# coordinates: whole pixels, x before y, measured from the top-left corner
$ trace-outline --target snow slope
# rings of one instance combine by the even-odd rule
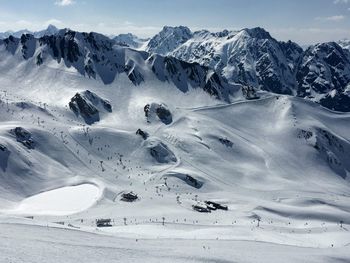
[[[0,225],[1,235],[0,240],[4,241],[0,247],[0,262],[7,262],[70,262],[100,262],[102,257],[104,262],[232,262],[275,262],[282,258],[284,262],[306,262],[310,263],[329,262],[346,262],[349,258],[349,252],[336,248],[318,249],[278,245],[271,243],[247,241],[214,240],[158,239],[132,239],[120,238],[113,236],[86,232],[67,227],[52,224],[48,226],[32,225],[28,222],[7,222]],[[21,244],[21,249],[18,249],[18,244]],[[64,250],[64,257],[61,255]]]
[[[82,185],[64,187],[45,192],[35,195],[23,200],[16,209],[11,212],[18,214],[27,214],[29,213],[34,215],[38,214],[42,214],[64,215],[77,213],[83,211],[87,209],[91,206],[98,200],[99,196],[99,188],[94,185],[90,184],[80,184]],[[68,201],[61,201],[66,200]]]
[[[0,50],[0,215],[0,261],[28,262],[46,259],[54,262],[97,261],[102,255],[106,262],[126,261],[175,262],[270,262],[282,257],[288,262],[349,262],[350,164],[350,114],[331,111],[317,104],[288,95],[270,95],[257,100],[229,102],[219,99],[205,89],[188,86],[188,90],[181,90],[175,79],[168,81],[171,68],[164,75],[159,65],[177,65],[185,70],[181,62],[155,55],[145,64],[141,53],[126,48],[117,49],[126,61],[134,61],[136,65],[153,65],[154,71],[147,66],[140,67],[144,80],[135,86],[127,74],[115,74],[113,81],[107,83],[98,75],[94,79],[81,74],[79,64],[85,56],[67,60],[76,54],[51,56],[48,49],[41,65],[36,67],[36,55],[23,60],[22,49],[14,44]],[[87,89],[99,98],[107,98],[113,111],[100,115],[99,121],[89,125],[69,108],[69,102],[76,93],[86,94]],[[163,105],[171,112],[171,121],[163,123],[156,108],[148,119],[145,115],[146,104]],[[193,210],[193,205],[203,206],[208,199],[228,206],[228,210],[216,210],[209,213],[200,213]],[[112,227],[96,228],[96,219],[112,218]],[[135,202],[122,202],[122,195],[131,191],[139,195]],[[27,132],[22,137],[14,132],[16,127],[23,127]],[[135,133],[139,128],[148,134],[145,138]],[[89,36],[78,35],[79,45]],[[35,52],[45,52],[36,46]],[[15,253],[21,243],[21,250]]]

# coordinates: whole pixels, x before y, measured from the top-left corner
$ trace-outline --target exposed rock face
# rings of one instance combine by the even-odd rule
[[[158,119],[165,124],[168,125],[172,123],[172,115],[170,111],[167,107],[167,106],[163,104],[151,103],[153,104],[149,104],[145,105],[144,109],[145,115],[147,119],[148,122],[152,122],[156,117]]]
[[[101,107],[102,106],[104,110],[105,110],[108,112],[112,112],[112,107],[109,101],[100,97],[96,94],[88,90],[86,90],[86,91],[82,93],[84,97],[90,101],[91,103],[97,107]]]
[[[157,54],[152,54],[147,60],[148,64],[150,65],[152,70],[159,80],[171,82],[175,84],[181,91],[186,92],[193,88],[200,88],[218,99],[229,101],[229,95],[231,95],[242,87],[239,85],[229,84],[226,79],[221,76],[211,69],[205,66],[199,65],[201,64],[182,61],[173,57],[164,57]]]
[[[259,98],[259,96],[258,96],[255,88],[250,86],[242,86],[242,93],[244,97],[248,100],[260,99]]]
[[[0,144],[0,151],[4,152],[7,151],[7,147],[4,145]]]
[[[30,132],[25,129],[21,127],[17,127],[13,129],[12,128],[11,133],[16,136],[16,140],[21,143],[27,148],[30,149],[34,149],[35,145],[35,143]]]
[[[349,92],[339,92],[335,90],[331,92],[324,97],[320,100],[320,104],[327,108],[337,111],[350,112],[350,96]]]
[[[80,94],[78,93],[70,100],[69,105],[70,109],[78,116],[80,115],[84,119],[87,124],[92,124],[100,120],[99,112],[98,111],[96,107],[95,107]]]
[[[150,135],[146,132],[140,129],[139,128],[136,132],[136,134],[141,136],[143,139],[144,140],[146,140],[149,136]]]
[[[158,117],[163,123],[167,125],[171,123],[172,123],[172,115],[168,108],[165,106],[161,104],[162,105],[158,105],[160,106],[156,108],[156,113]]]
[[[106,100],[101,98],[96,94],[88,90],[81,93],[77,93],[71,100],[69,104],[70,109],[78,116],[82,117],[86,123],[90,125],[100,120],[100,111],[112,112],[112,107],[110,103]]]
[[[33,56],[35,51],[36,40],[35,39],[33,35],[27,34],[25,34],[21,36],[22,52],[23,58],[26,59]]]
[[[182,173],[170,172],[171,173],[167,173],[164,177],[170,178],[172,177],[177,178],[183,181],[188,185],[195,188],[199,189],[203,186],[203,182],[190,175]]]
[[[301,64],[297,74],[298,86],[298,96],[314,99],[325,107],[339,111],[350,111],[350,95],[348,86],[350,82],[350,54],[348,50],[344,50],[337,44],[333,42],[316,45],[308,48],[305,53]]]
[[[140,71],[138,71],[137,67],[134,66],[136,65],[126,65],[125,68],[125,72],[127,75],[130,81],[135,85],[139,85],[144,81],[144,77],[142,75]]]
[[[10,154],[10,152],[6,146],[0,143],[0,167],[3,172],[7,172],[6,171],[8,165],[8,161]]]
[[[340,138],[336,135],[326,130],[322,129],[316,129],[316,140],[315,147],[319,152],[323,158],[327,161],[330,167],[338,174],[345,179],[349,173],[350,169],[350,165],[347,161],[347,157],[349,156],[350,152],[350,146],[347,142]]]
[[[219,138],[219,141],[224,145],[227,147],[228,147],[232,148],[233,146],[233,142],[226,138]]]
[[[177,159],[173,152],[163,143],[161,142],[152,142],[149,148],[150,153],[153,158],[159,163],[173,163],[177,162]]]
[[[121,200],[127,202],[133,202],[137,200],[138,199],[138,195],[132,192],[127,192],[129,193],[123,193],[122,196]]]
[[[5,39],[2,41],[5,45],[7,51],[14,55],[20,42],[20,39],[16,38],[12,36],[9,36],[9,37]]]

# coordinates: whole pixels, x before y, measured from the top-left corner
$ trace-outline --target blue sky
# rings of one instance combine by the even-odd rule
[[[308,44],[318,42],[350,38],[350,0],[9,0],[0,0],[0,31],[25,29],[39,30],[51,23],[61,28],[66,27],[83,31],[95,31],[111,35],[130,32],[143,37],[148,37],[154,35],[165,25],[188,25],[192,30],[207,29],[213,31],[218,31],[224,29],[238,29],[257,26],[264,27],[276,38],[282,40],[291,39],[301,44]]]

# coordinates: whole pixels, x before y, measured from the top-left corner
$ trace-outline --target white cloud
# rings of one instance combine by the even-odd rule
[[[75,4],[75,1],[73,0],[57,0],[55,3],[55,5],[62,6],[67,6]]]
[[[344,38],[350,35],[350,29],[346,28],[332,28],[328,29],[324,28],[299,28],[292,27],[288,28],[272,28],[269,30],[273,37],[279,40],[285,40],[283,41],[291,40],[303,45],[306,45],[331,41],[336,41]]]
[[[27,29],[32,27],[33,26],[33,22],[32,22],[25,20],[19,20],[15,22],[15,26],[16,28]]]
[[[343,15],[333,15],[335,16],[321,17],[316,17],[315,20],[331,21],[337,22],[338,21],[344,20],[346,17]]]
[[[51,24],[57,27],[58,28],[64,28],[68,27],[68,25],[60,20],[53,18],[50,19],[41,21],[39,20],[6,20],[1,20],[0,23],[0,32],[4,32],[9,30],[12,31],[16,31],[26,29],[30,31],[39,31],[45,29]]]
[[[343,15],[336,15],[334,16],[326,17],[326,20],[331,21],[337,21],[344,20],[345,18],[345,16]]]
[[[350,3],[350,0],[334,0],[334,4],[345,4]]]
[[[88,32],[93,31],[101,33],[108,35],[115,35],[123,33],[132,33],[140,37],[149,37],[154,35],[160,31],[162,27],[160,26],[137,25],[129,21],[118,22],[108,22],[110,23],[103,22],[92,24],[83,24],[85,23],[70,25],[68,23],[68,27],[74,30],[83,31]]]
[[[44,22],[44,26],[46,27],[50,25],[53,25],[59,28],[61,28],[65,27],[64,23],[60,20],[56,19],[52,18],[54,19],[50,19]]]

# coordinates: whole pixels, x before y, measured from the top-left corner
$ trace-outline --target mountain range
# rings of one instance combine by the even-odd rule
[[[256,89],[269,91],[274,93],[294,95],[315,101],[331,109],[342,111],[350,111],[349,87],[350,79],[350,54],[345,41],[337,43],[333,42],[316,44],[304,50],[297,44],[291,41],[286,42],[278,41],[271,36],[268,32],[261,28],[245,29],[237,31],[225,31],[214,33],[205,30],[192,32],[187,27],[178,27],[172,28],[164,27],[162,31],[150,40],[145,49],[152,53],[159,53],[163,55],[175,57],[188,62],[195,62],[213,69],[232,83],[237,83],[254,87]]]
[[[181,72],[187,72],[186,81],[189,76],[198,76],[197,72],[193,73],[188,72],[188,68],[200,68],[208,73],[210,69],[224,82],[234,86],[240,85],[251,90],[293,95],[317,102],[330,109],[338,111],[350,111],[349,85],[350,81],[350,60],[349,41],[330,42],[311,45],[305,51],[297,44],[291,41],[285,42],[274,39],[268,32],[261,28],[244,29],[236,31],[230,31],[226,30],[214,33],[204,30],[193,32],[185,26],[173,27],[165,26],[160,32],[150,39],[141,39],[131,34],[122,34],[111,38],[95,33],[81,33],[66,29],[61,31],[50,25],[46,30],[30,33],[25,30],[12,33],[7,32],[1,35],[5,44],[10,45],[11,40],[20,44],[19,38],[24,34],[33,36],[23,37],[21,43],[28,46],[26,38],[34,40],[42,45],[47,45],[51,49],[50,53],[58,60],[63,54],[62,45],[67,45],[68,62],[75,65],[80,73],[92,77],[96,77],[96,72],[106,84],[112,82],[116,73],[125,70],[135,84],[140,83],[143,79],[141,67],[137,62],[129,60],[128,69],[110,57],[117,56],[112,50],[113,46],[130,47],[129,51],[144,58],[151,70],[160,70],[151,62],[162,57],[162,67],[167,73],[156,72],[159,78],[170,79],[178,86],[188,85],[179,83],[184,81],[181,76],[175,76]],[[45,52],[41,53],[37,44],[36,49],[32,48],[31,53],[26,51],[25,59],[35,54],[39,63]],[[200,77],[191,84],[204,88],[203,79],[208,74],[202,72]],[[108,71],[101,72],[101,68],[111,67]],[[83,55],[87,44],[89,52]],[[78,42],[79,38],[84,38],[84,43]],[[186,87],[181,87],[182,91],[186,91]],[[216,95],[218,91],[211,91]],[[10,34],[15,38],[9,38]]]
[[[350,200],[350,115],[349,108],[349,53],[345,44],[332,42],[313,45],[304,50],[296,43],[278,41],[262,28],[218,32],[196,31],[182,27],[166,27],[152,39],[142,39],[130,34],[109,37],[95,32],[86,33],[66,29],[11,35],[0,41],[0,262],[101,262],[124,262],[276,262],[276,256],[287,262],[350,262],[349,246]]]
[[[59,30],[58,28],[53,25],[50,24],[46,29],[38,31],[33,32],[26,29],[17,31],[8,31],[0,33],[0,39],[4,39],[10,37],[8,36],[12,36],[18,38],[19,38],[24,34],[30,34],[37,38],[44,37],[42,36],[48,35],[52,35],[56,34]]]

